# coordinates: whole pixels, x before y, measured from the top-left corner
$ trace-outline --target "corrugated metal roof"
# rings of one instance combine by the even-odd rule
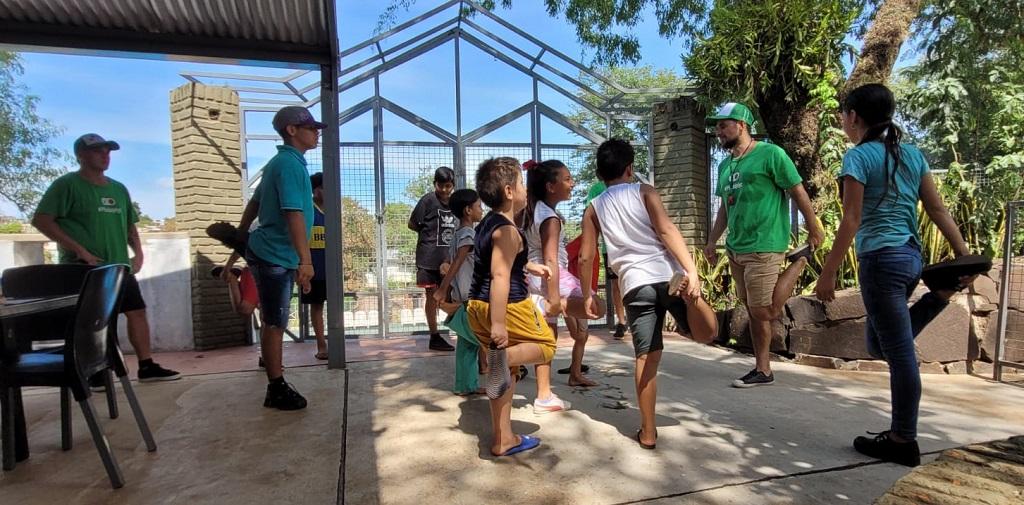
[[[0,5],[0,43],[120,51],[135,51],[198,56],[215,56],[273,61],[289,61],[326,64],[332,53],[333,0],[1,0]]]

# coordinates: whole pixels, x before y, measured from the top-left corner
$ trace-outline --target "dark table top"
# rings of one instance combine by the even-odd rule
[[[0,305],[0,319],[33,314],[71,307],[75,306],[78,299],[78,294],[54,297],[38,298],[5,298]]]

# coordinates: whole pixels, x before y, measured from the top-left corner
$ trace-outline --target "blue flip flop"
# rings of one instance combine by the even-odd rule
[[[499,456],[508,456],[534,449],[540,445],[540,440],[539,438],[526,435],[522,435],[520,444],[511,448]]]

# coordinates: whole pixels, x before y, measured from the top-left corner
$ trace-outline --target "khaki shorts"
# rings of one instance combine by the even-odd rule
[[[768,307],[772,305],[774,289],[780,274],[780,268],[784,261],[785,253],[759,253],[735,254],[730,252],[729,256],[731,272],[735,282],[737,297],[748,307]]]

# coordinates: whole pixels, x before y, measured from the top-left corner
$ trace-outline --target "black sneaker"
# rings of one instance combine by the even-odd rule
[[[738,388],[746,388],[765,385],[770,385],[774,383],[774,374],[768,375],[754,369],[753,371],[742,377],[733,381],[732,386]]]
[[[853,443],[855,449],[862,454],[878,459],[899,464],[910,467],[917,467],[920,463],[920,450],[916,440],[902,443],[896,442],[889,438],[891,432],[887,430],[880,433],[867,432],[875,437],[868,437],[860,436],[856,437]]]
[[[138,373],[139,382],[170,381],[181,379],[181,376],[179,372],[164,368],[158,364],[154,363],[151,365],[139,368]]]
[[[264,407],[277,409],[287,411],[304,409],[307,405],[307,400],[287,383],[268,384],[267,391],[264,403]]]
[[[429,343],[428,347],[430,350],[441,351],[454,351],[455,349],[450,343],[439,334],[431,334]]]
[[[803,244],[793,249],[786,253],[786,259],[790,262],[796,262],[800,258],[806,258],[808,262],[812,259],[813,248],[808,244]]]
[[[625,335],[626,329],[625,325],[620,323],[616,325],[614,335],[613,333],[613,338],[617,340],[622,340]]]

